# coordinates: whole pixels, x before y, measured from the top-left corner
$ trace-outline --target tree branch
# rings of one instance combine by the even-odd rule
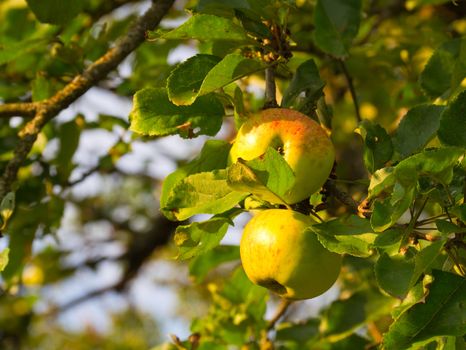
[[[22,102],[24,103],[18,102],[20,103],[14,103],[0,104],[0,118],[8,118],[16,116],[31,117],[35,114],[39,103],[29,102]]]
[[[265,81],[266,85],[265,90],[265,98],[264,109],[278,107],[278,104],[276,100],[276,95],[275,72],[275,66],[271,66],[265,69]]]
[[[354,86],[352,77],[351,76],[347,68],[345,61],[341,60],[338,60],[347,81],[348,87],[349,90],[353,101],[355,112],[356,118],[358,123],[362,121],[360,114],[359,108],[359,104]]]
[[[267,328],[269,330],[271,330],[279,320],[285,314],[292,302],[292,301],[286,299],[282,299],[275,313],[272,318],[269,322]]]
[[[54,118],[59,112],[65,109],[97,83],[108,75],[113,70],[133,51],[145,40],[145,34],[147,30],[152,30],[157,26],[173,4],[174,0],[160,0],[153,3],[149,10],[134,23],[125,35],[117,44],[91,65],[81,74],[77,75],[71,82],[49,99],[38,104],[34,118],[27,123],[19,133],[20,140],[14,151],[14,156],[7,165],[3,175],[0,181],[0,201],[11,189],[12,185],[16,179],[19,169],[26,159],[38,135],[47,122]]]

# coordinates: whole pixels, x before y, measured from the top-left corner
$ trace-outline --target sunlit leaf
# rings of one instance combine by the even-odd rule
[[[156,136],[160,136],[172,134],[177,134],[185,138],[197,136],[201,134],[210,135],[215,135],[220,129],[224,112],[223,106],[214,95],[208,95],[198,98],[191,106],[177,106],[170,102],[168,98],[167,93],[164,89],[147,88],[137,92],[134,97],[133,107],[129,117],[131,124],[130,130],[143,135]]]
[[[202,41],[210,41],[214,40],[229,41],[234,41],[240,44],[253,43],[252,39],[248,37],[245,30],[230,19],[213,15],[203,14],[198,14],[189,18],[185,23],[173,30],[167,33],[164,33],[161,37],[165,39],[196,39]]]
[[[217,214],[222,213],[230,209],[247,196],[247,193],[232,190],[230,186],[228,186],[226,170],[213,170],[213,171],[199,173],[187,176],[177,183],[171,190],[166,203],[162,210],[166,212],[171,212],[174,217],[178,220],[184,220],[196,214]]]
[[[220,60],[220,58],[216,56],[203,54],[199,54],[190,58],[176,67],[170,74],[167,80],[167,90],[170,101],[176,105],[191,105],[199,94],[199,90],[206,75]]]

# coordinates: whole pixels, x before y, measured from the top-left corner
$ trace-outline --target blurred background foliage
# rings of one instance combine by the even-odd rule
[[[262,289],[251,285],[238,267],[238,249],[226,244],[217,248],[210,254],[187,263],[174,260],[177,252],[171,239],[176,224],[161,216],[158,209],[161,182],[166,175],[198,153],[202,140],[182,140],[176,137],[161,139],[142,139],[129,132],[127,116],[133,93],[144,87],[164,87],[169,73],[181,61],[195,54],[227,49],[191,40],[151,40],[139,47],[119,68],[87,94],[98,96],[93,100],[83,98],[44,128],[19,176],[14,217],[0,242],[1,248],[9,247],[9,262],[1,276],[0,305],[0,349],[146,349],[166,341],[168,332],[178,333],[181,339],[193,334],[185,343],[174,337],[175,348],[195,348],[197,331],[207,338],[201,349],[218,349],[219,342],[251,350],[257,347],[247,339],[260,339],[267,327],[264,315],[270,316],[278,302]],[[435,49],[466,33],[466,5],[464,1],[400,0],[364,0],[362,22],[346,63],[359,100],[361,119],[379,122],[392,135],[408,108],[431,100],[428,82],[420,82],[421,73]],[[62,23],[41,24],[24,0],[2,0],[0,4],[0,102],[42,101],[57,92],[78,73],[108,50],[127,30],[130,22],[150,4],[145,0],[87,0],[70,2]],[[373,279],[373,260],[347,257],[339,286],[317,302],[295,303],[274,336],[285,349],[301,349],[311,342],[316,349],[362,349],[377,342],[390,323],[389,311],[396,301],[381,294]],[[277,71],[278,97],[287,88],[292,74],[301,63],[311,58],[315,60],[325,83],[324,94],[332,116],[332,138],[338,151],[336,171],[342,187],[357,200],[364,198],[368,175],[363,165],[361,137],[354,133],[357,121],[346,75],[339,61],[323,53],[314,43],[312,18],[316,4],[314,0],[280,1],[270,1],[277,9],[289,11],[288,20],[292,55],[286,69]],[[12,158],[18,132],[28,118],[0,118],[0,170]],[[214,12],[211,1],[179,0],[161,23],[161,29],[172,29],[184,22],[191,13],[204,9]],[[240,81],[245,111],[256,111],[263,106],[264,77],[258,73]],[[234,135],[234,122],[228,116],[218,137],[230,140]],[[329,197],[329,213],[344,213],[347,209]],[[241,219],[237,229],[229,231],[228,242],[238,242]],[[206,267],[220,265],[209,273]]]

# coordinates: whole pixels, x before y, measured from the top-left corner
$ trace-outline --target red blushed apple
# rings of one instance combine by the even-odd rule
[[[247,120],[241,127],[230,151],[230,160],[235,163],[239,157],[245,160],[251,160],[264,154],[269,146],[276,149],[283,157],[295,174],[295,183],[281,198],[289,204],[296,203],[307,198],[320,189],[328,177],[333,166],[335,155],[333,145],[323,128],[312,119],[301,113],[290,109],[272,108],[263,111]],[[273,203],[275,199],[271,196],[263,199]]]

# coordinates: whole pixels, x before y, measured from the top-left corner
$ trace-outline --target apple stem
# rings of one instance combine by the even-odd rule
[[[263,109],[274,108],[278,107],[278,104],[276,99],[276,95],[275,72],[275,66],[271,66],[265,69],[265,81],[266,85],[265,90],[265,101]]]

